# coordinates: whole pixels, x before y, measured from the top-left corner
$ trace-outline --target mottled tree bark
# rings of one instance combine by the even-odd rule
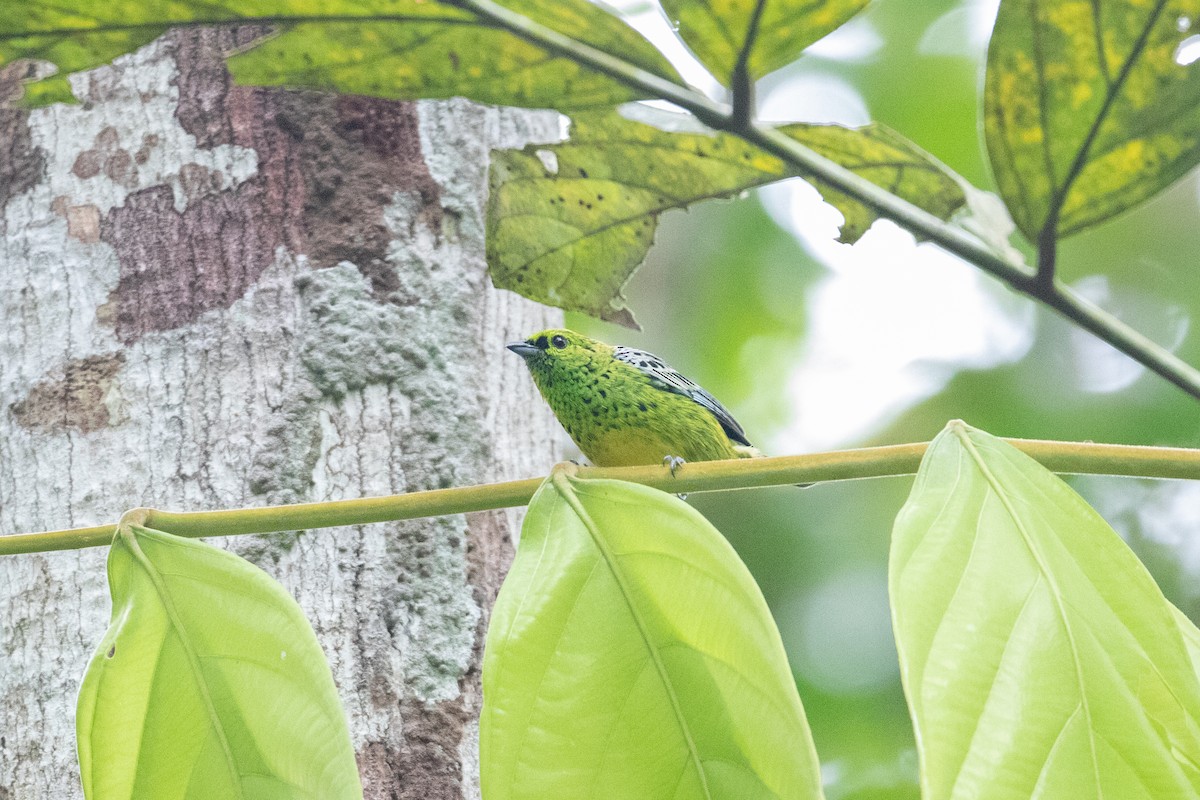
[[[483,217],[488,149],[555,138],[557,115],[485,108],[462,101],[407,103],[232,85],[219,54],[259,31],[176,31],[114,64],[73,78],[81,104],[0,115],[0,533],[111,523],[127,508],[144,505],[182,511],[377,495],[537,475],[554,461],[553,423],[503,341],[554,322],[552,312],[492,287],[484,272]],[[475,796],[480,645],[488,611],[509,560],[519,513],[497,512],[391,524],[220,541],[280,579],[305,609],[327,654],[346,709],[367,797],[433,800]],[[0,800],[81,797],[73,744],[77,681],[109,618],[103,549],[0,558]]]

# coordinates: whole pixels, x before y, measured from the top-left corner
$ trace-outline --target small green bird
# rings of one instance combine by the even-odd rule
[[[704,461],[762,456],[749,442],[741,426],[713,396],[654,355],[644,351],[606,344],[568,330],[552,329],[536,333],[524,341],[508,343],[507,348],[523,357],[541,394],[583,454],[597,466],[624,466],[667,463],[674,469],[684,461]]]

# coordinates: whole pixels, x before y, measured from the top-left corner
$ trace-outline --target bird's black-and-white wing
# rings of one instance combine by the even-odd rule
[[[748,447],[752,447],[740,425],[728,410],[723,406],[710,394],[693,381],[665,363],[658,357],[648,352],[632,348],[617,346],[614,350],[614,358],[635,367],[648,376],[657,388],[687,397],[711,412],[720,424],[731,441]]]

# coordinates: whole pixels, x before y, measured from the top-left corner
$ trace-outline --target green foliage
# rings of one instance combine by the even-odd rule
[[[778,634],[760,592],[727,542],[693,509],[672,496],[631,483],[574,479],[558,471],[548,479],[530,504],[515,561],[496,602],[488,632],[484,663],[484,705],[481,717],[481,784],[486,800],[569,798],[821,798],[817,759]]]
[[[1200,62],[1184,67],[1176,62],[1176,49],[1183,38],[1179,22],[1200,17],[1200,0],[1146,3],[1139,0],[1099,0],[1093,3],[1007,0],[1001,4],[989,51],[985,98],[985,130],[991,160],[1000,190],[1021,231],[1036,243],[1044,230],[1062,237],[1096,224],[1150,198],[1200,162]]]
[[[398,99],[464,97],[485,103],[574,111],[639,99],[645,96],[605,75],[521,39],[451,5],[423,0],[396,0],[386,3],[389,13],[410,17],[403,21],[381,21],[368,24],[314,22],[287,27],[282,36],[230,59],[230,67],[237,80],[251,84],[299,86]],[[651,44],[606,10],[587,0],[510,0],[506,6],[578,41],[607,52],[613,52],[642,69],[667,78],[678,79],[674,69]],[[357,0],[323,4],[321,17],[356,12]]]
[[[1197,632],[1164,598],[1150,575],[1106,522],[1061,480],[1011,446],[960,423],[952,423],[928,449],[910,499],[897,517],[890,560],[890,591],[902,673],[917,732],[925,796],[943,798],[1117,797],[1124,798],[1196,797],[1200,789],[1200,689],[1192,659]]]
[[[751,78],[760,77],[794,61],[803,50],[851,18],[866,5],[866,0],[700,0],[663,0],[664,10],[678,26],[678,34],[705,66],[726,86],[731,86],[735,68],[743,51],[748,49],[746,64]]]
[[[85,673],[78,702],[77,735],[84,794],[90,800],[214,798],[362,798],[357,767],[336,689],[313,630],[288,592],[257,568],[225,550],[134,525],[121,531],[111,547],[108,563],[113,619]]]
[[[285,3],[280,0],[221,1],[192,4],[155,0],[144,2],[21,3],[0,18],[0,64],[25,57],[53,62],[63,74],[97,66],[156,38],[174,24],[221,23],[270,20],[280,22],[281,34],[229,60],[235,77],[248,83],[304,87],[401,99],[465,96],[483,102],[572,110],[621,103],[644,95],[605,76],[522,40],[450,4],[412,0],[387,0]],[[614,16],[588,0],[512,0],[509,7],[596,48],[615,52],[644,70],[674,79],[676,72],[652,45]],[[31,88],[28,104],[62,99],[62,92],[46,93]]]
[[[569,142],[556,145],[532,145],[521,151],[500,151],[493,155],[487,241],[488,258],[494,283],[544,303],[581,311],[618,324],[635,325],[620,290],[651,248],[659,213],[713,197],[732,197],[748,189],[798,174],[780,159],[728,133],[668,131],[609,112],[574,115]],[[965,201],[957,180],[920,149],[889,129],[874,124],[857,130],[831,125],[792,124],[782,129],[787,135],[898,195],[924,202],[931,212],[948,219]],[[877,217],[869,208],[824,186],[826,197],[844,213],[843,239],[855,241]],[[667,124],[682,115],[640,115]]]

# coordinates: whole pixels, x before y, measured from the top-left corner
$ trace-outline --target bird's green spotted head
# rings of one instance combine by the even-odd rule
[[[555,375],[582,369],[594,363],[611,361],[613,350],[611,346],[566,329],[549,329],[534,334],[523,341],[511,342],[506,345],[508,349],[521,356],[537,380],[550,379]]]

